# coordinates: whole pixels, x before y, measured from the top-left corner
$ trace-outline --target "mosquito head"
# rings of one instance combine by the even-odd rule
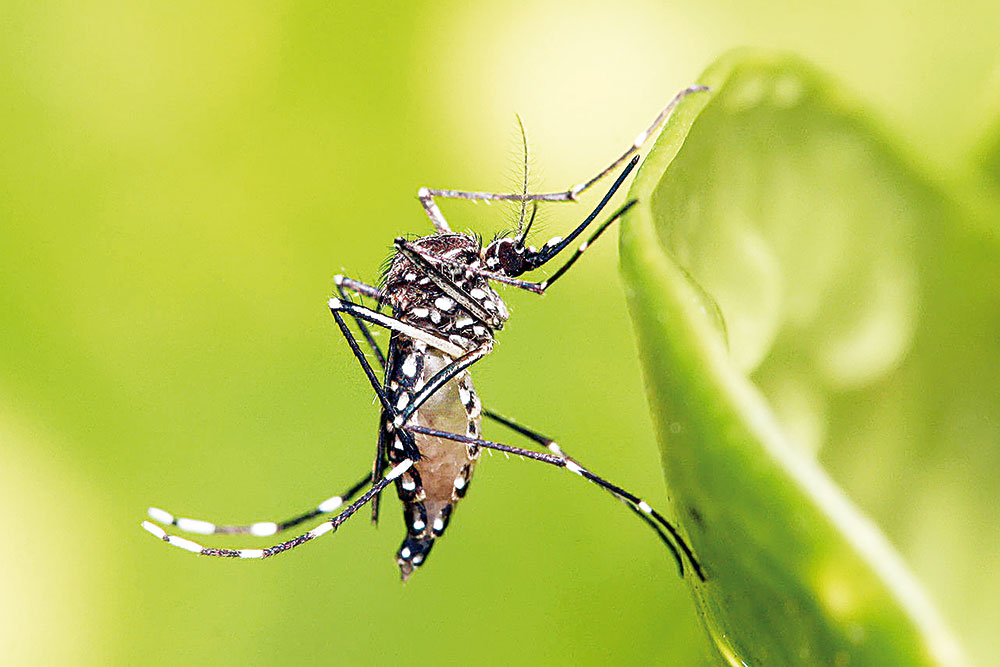
[[[539,267],[550,259],[558,251],[563,240],[561,237],[554,237],[540,249],[524,245],[524,234],[520,234],[517,239],[499,238],[490,243],[483,251],[483,262],[487,270],[503,274],[510,277],[516,277]]]
[[[483,260],[488,270],[499,272],[511,277],[516,277],[539,266],[542,262],[536,249],[530,246],[525,247],[525,241],[537,214],[537,202],[533,202],[531,215],[527,225],[523,224],[523,209],[521,223],[515,239],[503,237],[495,239],[483,252]]]
[[[500,273],[513,277],[519,276],[532,268],[529,264],[527,253],[529,249],[518,244],[518,240],[507,238],[499,238],[488,245],[483,254],[483,261],[488,270]]]

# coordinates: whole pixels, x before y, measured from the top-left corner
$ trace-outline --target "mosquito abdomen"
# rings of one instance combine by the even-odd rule
[[[425,561],[435,539],[445,532],[455,505],[466,493],[479,452],[478,447],[461,445],[449,440],[418,433],[413,436],[421,457],[414,467],[397,480],[397,492],[403,503],[407,535],[397,554],[397,562],[404,580]],[[408,423],[446,432],[479,437],[481,406],[468,372],[457,376],[432,395],[414,414]],[[397,385],[396,393],[419,391],[420,386],[453,361],[452,357],[438,350],[425,348],[421,342],[399,338],[393,356],[398,377],[389,381],[390,386]],[[390,450],[391,461],[402,456],[402,450]],[[414,373],[412,389],[406,386],[411,379],[406,372]]]

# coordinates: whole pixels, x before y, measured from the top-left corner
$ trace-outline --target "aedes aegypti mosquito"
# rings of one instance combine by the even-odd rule
[[[393,481],[403,506],[407,533],[396,557],[404,581],[427,557],[436,539],[444,534],[456,503],[467,494],[473,470],[483,448],[514,454],[569,470],[613,494],[654,530],[671,552],[683,577],[686,558],[698,579],[705,580],[703,568],[674,526],[644,500],[588,470],[554,441],[499,414],[482,408],[468,369],[491,352],[495,334],[509,318],[507,307],[489,283],[495,281],[543,295],[605,230],[637,202],[629,201],[603,221],[562,266],[546,279],[535,283],[517,278],[523,274],[541,268],[571,244],[596,219],[638,163],[637,149],[658,129],[681,98],[707,88],[695,85],[679,93],[622,155],[596,176],[561,193],[528,194],[526,161],[524,189],[519,195],[421,188],[417,195],[436,232],[411,241],[399,236],[381,288],[339,275],[335,279],[338,296],[328,300],[332,315],[381,403],[380,429],[373,469],[344,493],[327,499],[310,511],[281,522],[264,521],[246,525],[218,525],[202,520],[179,518],[159,508],[148,509],[150,519],[191,533],[273,535],[320,515],[333,513],[368,488],[339,514],[291,540],[262,549],[209,548],[166,531],[148,520],[142,526],[156,537],[176,547],[204,556],[261,559],[284,553],[336,529],[363,506],[371,502],[373,521],[377,522],[380,494]],[[521,202],[520,220],[514,239],[502,235],[484,247],[477,237],[452,232],[434,198]],[[569,202],[629,160],[598,206],[565,238],[553,237],[540,249],[525,245],[539,202]],[[480,426],[483,415],[546,448],[546,453],[481,439]],[[343,317],[350,316],[385,373],[381,381]],[[391,331],[387,354],[383,354],[367,326],[372,324]],[[373,310],[351,300],[349,293],[376,300]],[[532,215],[525,225],[527,202],[532,204]],[[385,304],[391,306],[392,316],[379,311]]]

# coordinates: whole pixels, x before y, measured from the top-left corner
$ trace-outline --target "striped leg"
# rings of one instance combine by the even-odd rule
[[[262,549],[208,548],[185,538],[168,534],[159,526],[148,521],[143,522],[143,527],[153,535],[169,544],[193,553],[207,556],[249,559],[263,559],[283,553],[330,532],[334,531],[387,486],[409,469],[413,464],[412,459],[405,459],[371,487],[356,501],[335,517],[320,524],[311,530],[290,540]]]
[[[465,349],[424,329],[403,322],[388,315],[383,314],[347,300],[336,298],[330,298],[328,305],[338,322],[343,321],[338,313],[343,312],[358,320],[362,320],[405,335],[415,340],[419,340],[430,346],[438,349],[453,357],[459,357],[466,353]]]
[[[338,274],[334,278],[335,285],[342,301],[350,301],[347,294],[347,290],[375,300],[377,304],[382,304],[384,294],[379,288],[364,283]],[[355,316],[354,320],[369,348],[373,351],[380,366],[384,369],[387,364],[386,358],[377,344],[365,320]],[[384,440],[381,436],[377,438],[376,453],[373,460],[371,478],[372,483],[382,475],[387,464]],[[376,496],[371,503],[371,520],[374,526],[378,524],[381,496]]]
[[[341,332],[375,392],[386,414],[395,419],[397,415],[396,407],[391,403],[385,389],[374,372],[364,353],[360,348],[354,336],[344,321],[339,311],[345,311],[352,314],[360,312],[375,313],[348,301],[331,298],[330,303],[331,312]],[[404,432],[400,432],[399,442],[405,457],[415,460],[420,460],[420,453],[411,434]],[[402,325],[405,324],[392,318],[381,316],[386,320]],[[375,463],[376,470],[381,464],[378,459]],[[373,511],[373,521],[377,520],[377,516]],[[379,454],[383,451],[381,444],[378,449]]]
[[[569,259],[547,279],[538,283],[539,290],[543,293],[577,261],[583,254],[599,237],[610,225],[617,221],[633,206],[638,202],[635,199],[627,203],[620,208],[596,229],[587,240],[581,243],[577,249]],[[571,237],[567,237],[567,240],[561,244],[565,247]],[[562,248],[554,248],[555,253],[559,252]],[[582,226],[577,229],[583,229]]]
[[[148,516],[158,523],[175,526],[182,531],[204,535],[215,534],[248,534],[256,536],[270,536],[289,529],[317,516],[333,512],[352,499],[371,481],[371,476],[367,474],[343,494],[331,497],[318,504],[314,509],[286,520],[277,522],[263,521],[242,525],[218,525],[207,521],[176,516],[155,506],[148,509]]]
[[[379,288],[339,274],[334,277],[334,281],[340,293],[345,299],[347,298],[345,290],[349,290],[357,294],[368,297],[376,301],[381,302],[384,297],[383,291]]]
[[[419,188],[418,198],[436,230],[440,233],[447,233],[451,230],[434,199],[436,197],[467,200],[492,201],[532,201],[565,202],[576,201],[581,194],[617,168],[632,156],[663,123],[677,104],[688,95],[709,90],[706,86],[696,85],[679,92],[658,115],[647,129],[639,134],[623,154],[595,176],[562,192],[539,194],[512,193],[508,194],[458,190]]]
[[[347,294],[347,290],[373,299],[380,305],[383,298],[383,292],[378,288],[338,274],[333,279],[341,299],[345,301],[350,301]],[[385,367],[386,363],[385,357],[373,337],[370,330],[364,320],[355,315],[354,320],[371,350],[375,353],[380,366]]]
[[[546,454],[493,442],[415,425],[406,425],[406,431],[434,436],[462,443],[515,454],[569,470],[611,493],[634,508],[638,512],[649,517],[665,530],[672,540],[666,541],[677,563],[682,577],[684,573],[684,565],[679,552],[682,552],[701,581],[705,581],[705,574],[690,548],[675,527],[645,501],[626,490],[593,473],[565,455]]]
[[[543,446],[555,455],[564,459],[568,464],[574,464],[579,467],[583,468],[579,461],[563,451],[557,442],[510,419],[492,411],[484,410],[483,415],[501,424]],[[623,498],[612,493],[630,510],[650,527],[670,550],[676,560],[680,558],[676,548],[670,538],[654,520],[635,505]]]

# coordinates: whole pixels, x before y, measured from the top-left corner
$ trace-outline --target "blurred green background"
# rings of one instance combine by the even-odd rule
[[[946,180],[972,179],[971,153],[1000,108],[996,3],[813,3],[808,6],[702,1],[695,3],[414,3],[403,5],[47,3],[4,2],[0,18],[0,462],[0,515],[8,540],[0,555],[0,660],[14,665],[316,660],[338,663],[692,663],[709,655],[692,603],[659,544],[615,503],[571,476],[518,460],[487,458],[430,563],[403,588],[392,556],[403,534],[397,506],[390,499],[378,531],[356,519],[335,536],[269,563],[208,562],[159,545],[137,527],[148,504],[218,522],[278,518],[338,492],[369,466],[378,416],[372,397],[324,307],[335,272],[373,281],[395,235],[430,230],[414,196],[418,185],[509,189],[519,172],[515,112],[522,114],[532,147],[536,188],[561,189],[596,172],[719,53],[742,43],[794,49],[846,82]],[[476,379],[486,403],[554,436],[594,468],[665,505],[666,495],[616,266],[614,242],[603,243],[546,298],[508,292],[513,320]],[[886,456],[913,468],[885,471],[891,503],[864,483],[862,504],[895,540],[973,656],[985,662],[1000,622],[995,575],[985,586],[978,573],[997,565],[996,488],[979,482],[1000,466],[993,451],[945,472],[944,495],[928,501],[927,530],[909,540],[892,522],[902,480],[921,474],[921,460]],[[454,227],[488,234],[512,221],[504,207],[450,203],[444,208]],[[938,544],[967,538],[954,519],[979,532],[974,558],[941,562]],[[544,233],[562,233],[585,207],[548,207]],[[996,447],[994,415],[982,415],[985,442]],[[834,471],[852,468],[825,452]],[[851,493],[850,474],[836,478]],[[492,426],[487,436],[510,439]]]

